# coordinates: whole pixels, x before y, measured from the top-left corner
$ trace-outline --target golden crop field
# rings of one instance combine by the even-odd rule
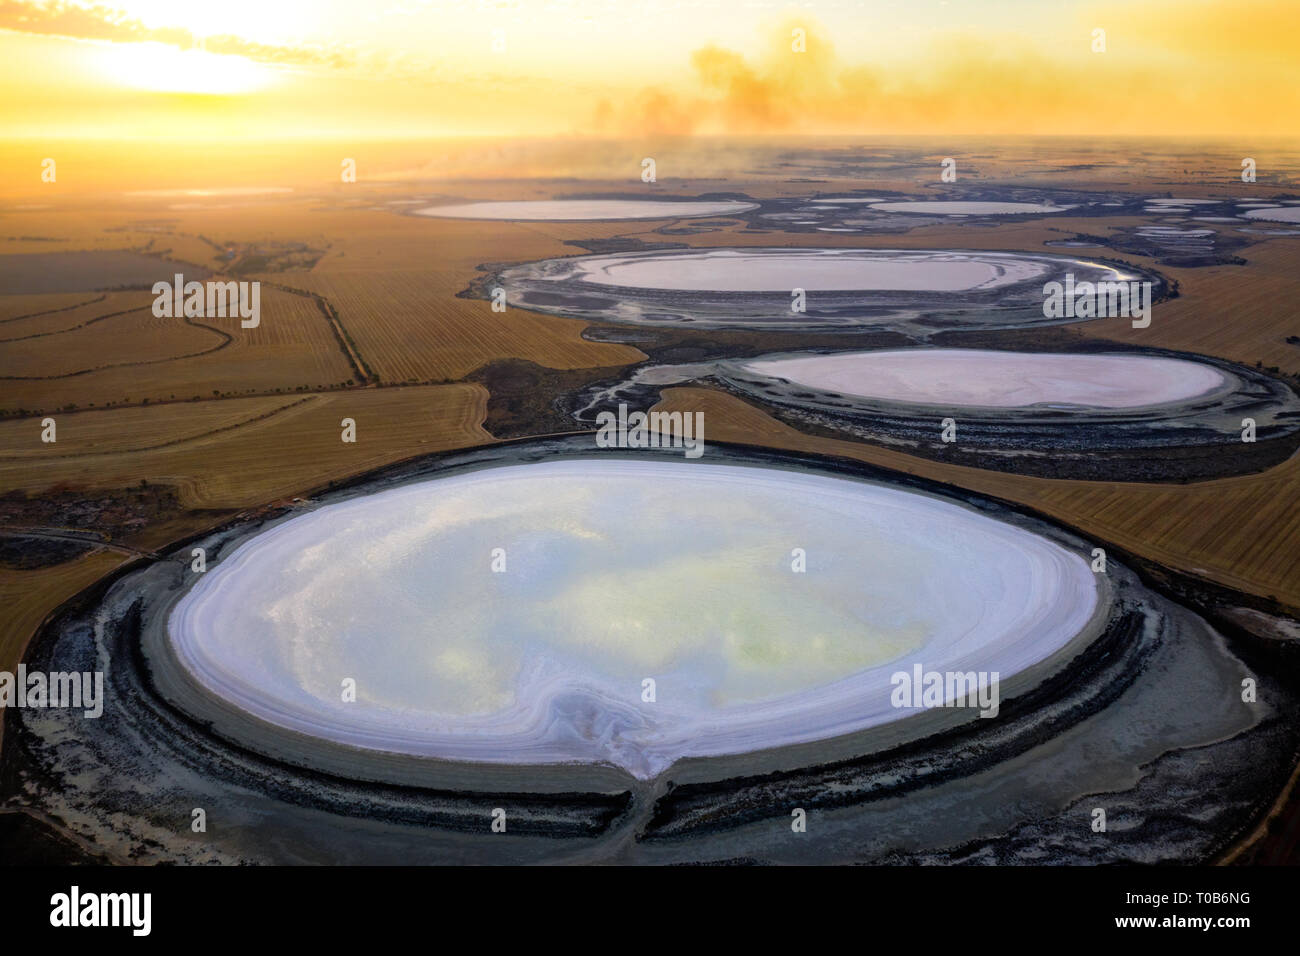
[[[287,392],[338,385],[355,376],[324,315],[313,299],[264,285],[261,290],[261,318],[257,328],[242,328],[239,316],[187,319],[153,317],[151,293],[113,293],[107,300],[72,311],[13,323],[47,322],[56,328],[38,337],[0,343],[0,408],[57,409],[73,403],[82,408],[248,393]],[[0,339],[8,327],[0,323]],[[134,305],[134,312],[118,314]]]
[[[16,328],[24,328],[16,323],[51,315],[67,315],[81,306],[90,306],[104,300],[105,293],[73,293],[6,294],[0,297],[0,323],[14,323]],[[12,329],[0,325],[0,329],[6,338],[16,334]]]
[[[1217,266],[1200,269],[1159,268],[1179,280],[1181,297],[1156,308],[1151,328],[1129,331],[1135,344],[1156,345],[1222,357],[1249,365],[1259,362],[1291,374],[1300,374],[1300,349],[1285,339],[1300,333],[1295,304],[1300,296],[1300,239],[1279,239],[1245,248],[1238,254],[1248,262],[1245,266]],[[1118,323],[1115,319],[1098,321],[1097,335],[1109,335]]]
[[[88,410],[55,415],[57,441],[47,444],[40,441],[41,424],[34,418],[11,419],[0,423],[0,462],[11,464],[60,461],[91,455],[102,455],[136,451],[193,440],[263,416],[290,403],[292,399],[259,397],[221,401],[180,403],[161,414],[156,408],[141,406],[109,410]]]
[[[152,294],[141,291],[60,294],[56,297],[74,300],[65,305],[52,304],[40,309],[0,319],[0,345],[31,341],[75,330],[125,312],[149,307],[153,300]],[[3,296],[0,300],[39,298],[57,298],[50,296]],[[6,360],[5,367],[9,368],[14,364]]]
[[[164,256],[170,261],[174,261],[184,264],[192,264],[219,271],[221,263],[218,249],[210,242],[193,235],[172,232],[155,236],[155,243],[158,253]]]
[[[566,369],[624,365],[643,360],[644,354],[631,347],[584,341],[581,337],[583,322],[534,314],[513,308],[504,313],[493,312],[486,300],[454,298],[470,279],[464,270],[432,269],[421,271],[368,271],[304,276],[303,285],[324,296],[338,308],[342,322],[355,341],[363,358],[383,382],[457,380],[496,358],[522,358],[550,368]],[[285,280],[297,281],[291,273]]]
[[[0,422],[0,490],[24,488],[37,493],[55,486],[108,489],[138,484],[141,478],[178,489],[183,506],[193,509],[238,509],[306,491],[341,478],[422,453],[486,443],[493,439],[482,427],[487,395],[477,384],[388,389],[370,389],[299,396],[249,398],[82,412],[56,416],[58,441],[53,444],[41,444],[39,423],[33,418]],[[354,418],[358,437],[354,445],[340,441],[342,419]],[[162,542],[147,534],[150,547]]]
[[[214,329],[154,317],[147,303],[118,312],[108,312],[95,319],[93,326],[32,336],[0,343],[0,361],[4,364],[4,381],[71,378],[100,370],[166,362],[216,351],[226,343],[226,338]]]

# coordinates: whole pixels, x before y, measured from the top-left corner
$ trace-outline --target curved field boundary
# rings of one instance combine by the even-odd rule
[[[12,322],[35,317],[69,311],[102,301],[107,298],[107,292],[88,300],[71,305],[53,309],[49,309],[0,319],[0,324]]]
[[[0,380],[17,381],[49,381],[70,378],[116,368],[146,366],[159,364],[211,354],[229,346],[233,341],[233,336],[222,330],[198,322],[189,317],[181,317],[186,324],[218,335],[223,340],[214,347],[184,354],[140,361],[112,363],[79,370],[59,375],[16,376],[12,375],[0,375]],[[121,315],[146,310],[150,306],[143,306],[116,314]],[[114,316],[103,316],[91,321],[109,318]],[[92,323],[88,322],[78,328]]]
[[[138,306],[118,311],[94,317],[74,326],[51,331],[34,333],[0,340],[0,344],[21,341],[63,334],[84,328],[101,321],[150,308],[150,306]]]
[[[57,454],[0,455],[0,462],[15,462],[57,459],[74,459],[139,453],[177,446],[221,434],[265,420],[294,408],[316,400],[317,395],[309,395],[287,404],[214,429],[149,445],[94,451],[77,452]]]

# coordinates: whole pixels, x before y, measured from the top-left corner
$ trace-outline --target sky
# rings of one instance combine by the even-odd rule
[[[0,0],[0,125],[8,139],[170,139],[190,142],[358,137],[397,139],[476,136],[569,137],[732,134],[1289,136],[1300,130],[1300,3],[1289,0],[830,0],[793,4],[747,0],[252,0]]]

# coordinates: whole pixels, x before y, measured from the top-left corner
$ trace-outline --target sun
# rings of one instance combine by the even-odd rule
[[[210,95],[228,95],[248,93],[260,89],[270,83],[274,74],[270,68],[239,55],[217,54],[198,49],[182,50],[166,44],[149,42],[113,45],[103,47],[100,65],[103,73],[117,85],[159,92]]]

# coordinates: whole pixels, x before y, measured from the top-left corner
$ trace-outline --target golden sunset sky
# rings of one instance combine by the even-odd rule
[[[564,135],[659,131],[675,133],[1052,133],[1289,134],[1297,130],[1300,5],[1290,0],[1130,0],[824,0],[796,6],[747,0],[678,3],[671,0],[376,0],[372,4],[338,0],[5,0],[0,3],[0,109],[8,136],[326,136]],[[807,31],[806,53],[790,50],[795,26]],[[1092,52],[1094,28],[1105,29],[1106,52]]]
[[[355,139],[409,140],[473,136],[587,138],[641,135],[1063,135],[1294,136],[1300,129],[1300,2],[1285,0],[825,0],[795,5],[757,0],[372,0],[0,0],[0,116],[7,152],[55,141],[230,143]],[[1093,52],[1095,29],[1105,30],[1105,52]],[[796,28],[806,34],[804,53],[791,49]]]

